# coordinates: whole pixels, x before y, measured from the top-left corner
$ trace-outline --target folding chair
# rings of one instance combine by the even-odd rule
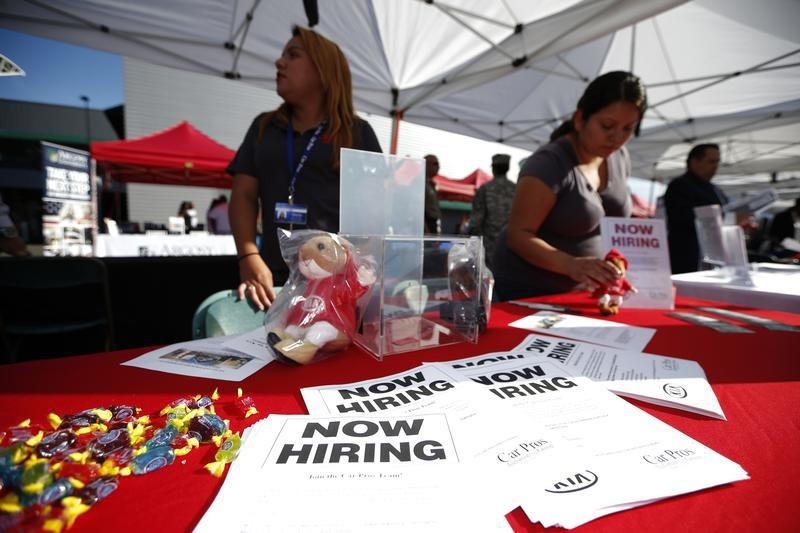
[[[235,290],[223,290],[215,293],[206,298],[198,307],[193,317],[192,335],[194,339],[245,333],[263,325],[266,311],[261,311],[247,299],[239,300]]]

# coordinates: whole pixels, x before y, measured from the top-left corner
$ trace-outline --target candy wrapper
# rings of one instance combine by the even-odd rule
[[[628,266],[628,262],[624,255],[613,247],[605,256],[604,260],[614,266],[620,273],[620,277],[612,284],[595,289],[590,296],[598,299],[598,307],[602,315],[614,315],[618,314],[621,306],[626,297],[638,291],[629,283],[625,277]]]
[[[351,243],[335,234],[314,230],[303,230],[292,232],[281,230],[279,234],[283,256],[290,270],[290,277],[267,312],[265,320],[268,343],[277,360],[294,365],[311,363],[350,345],[356,329],[357,303],[376,280],[374,261],[361,255]]]

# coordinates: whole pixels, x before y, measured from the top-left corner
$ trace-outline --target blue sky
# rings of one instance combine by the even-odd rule
[[[0,52],[19,66],[26,72],[26,76],[0,76],[0,98],[81,107],[85,105],[79,96],[84,95],[89,97],[89,106],[93,109],[105,109],[122,104],[124,99],[122,58],[117,55],[32,36],[0,28]]]

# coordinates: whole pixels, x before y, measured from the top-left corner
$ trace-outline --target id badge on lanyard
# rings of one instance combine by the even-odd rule
[[[316,129],[309,141],[291,178],[288,194],[288,202],[275,202],[274,222],[282,224],[290,224],[290,230],[295,225],[307,225],[308,210],[305,205],[294,202],[294,194],[296,181],[313,148],[326,124],[326,121],[322,121]],[[294,131],[292,125],[291,117],[289,117],[287,128],[286,143],[288,168],[291,170],[294,166]]]

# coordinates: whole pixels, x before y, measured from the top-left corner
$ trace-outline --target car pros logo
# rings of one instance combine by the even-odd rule
[[[587,489],[596,484],[598,480],[598,476],[590,470],[584,470],[586,471],[579,472],[556,482],[550,489],[545,489],[546,492],[558,494],[563,494],[575,492]]]
[[[687,398],[688,394],[685,388],[679,385],[669,384],[671,383],[666,383],[663,387],[664,392],[669,396],[677,398]]]

